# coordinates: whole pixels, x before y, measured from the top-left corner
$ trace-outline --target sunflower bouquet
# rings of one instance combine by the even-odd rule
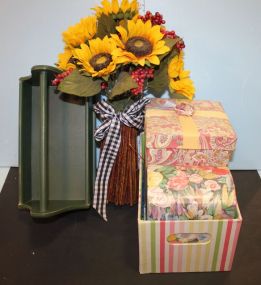
[[[104,142],[99,165],[108,170],[105,174],[99,168],[95,184],[94,205],[105,219],[104,205],[107,200],[119,204],[134,204],[137,199],[138,177],[135,173],[137,166],[135,162],[131,166],[133,170],[127,183],[127,173],[119,171],[117,160],[122,164],[131,165],[133,153],[136,158],[136,147],[132,147],[132,155],[120,148],[124,143],[124,136],[129,138],[125,143],[127,147],[131,146],[131,138],[135,142],[137,134],[136,130],[140,130],[143,125],[144,106],[149,102],[145,94],[152,94],[160,97],[167,89],[172,97],[177,96],[192,99],[195,91],[192,81],[189,76],[189,70],[184,70],[183,51],[185,46],[183,40],[173,31],[166,30],[164,17],[157,11],[154,15],[148,10],[144,15],[140,14],[138,1],[119,0],[103,0],[100,6],[93,8],[94,15],[81,19],[76,25],[70,27],[62,34],[65,45],[64,50],[58,57],[57,67],[61,70],[52,83],[61,92],[82,97],[98,96],[107,99],[100,101],[94,109],[104,123],[95,133],[95,140]],[[101,186],[101,180],[117,177],[115,181],[109,181],[109,185]],[[127,195],[122,189],[129,189]],[[105,187],[101,194],[99,189]],[[126,131],[126,127],[130,130],[131,134]],[[109,160],[113,165],[107,165]],[[134,190],[129,188],[134,186]]]
[[[94,8],[95,15],[89,16],[80,20],[76,25],[70,27],[62,34],[65,45],[64,51],[58,57],[57,67],[62,71],[52,82],[61,92],[83,97],[88,97],[102,94],[106,96],[109,103],[117,107],[118,101],[123,99],[125,103],[137,100],[147,92],[158,96],[163,94],[168,88],[170,96],[181,95],[189,99],[193,97],[195,90],[192,81],[189,77],[189,71],[184,70],[183,52],[184,42],[174,31],[168,31],[164,25],[165,21],[159,11],[154,14],[148,11],[143,16],[139,12],[139,6],[137,1],[122,0],[120,4],[118,0],[103,0],[100,5]],[[121,104],[121,109],[126,108],[125,104]]]

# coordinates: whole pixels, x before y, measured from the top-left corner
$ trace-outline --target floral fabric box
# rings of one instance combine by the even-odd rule
[[[149,165],[147,171],[147,218],[150,220],[201,220],[224,219],[234,219],[238,217],[237,208],[237,204],[235,188],[231,174],[228,168],[218,168],[206,166],[199,167],[197,166],[171,166]]]
[[[228,218],[218,219],[220,212],[226,211],[226,207],[221,210],[223,204],[217,203],[216,206],[220,209],[217,213],[217,215],[210,219],[191,220],[186,218],[199,218],[203,216],[199,209],[192,208],[187,209],[187,215],[184,220],[175,220],[174,215],[172,220],[148,220],[144,214],[144,207],[146,210],[146,204],[143,200],[147,190],[145,181],[146,171],[140,170],[140,185],[139,208],[138,219],[139,241],[139,267],[140,273],[156,273],[179,272],[227,271],[231,270],[236,248],[242,220],[241,213],[236,203],[232,215],[226,212]],[[220,191],[219,187],[226,184],[217,181],[225,175],[217,174],[218,177],[205,177],[202,181],[202,176],[197,173],[191,173],[188,177],[191,183],[195,183],[195,186],[204,183],[207,189],[214,192],[214,195]],[[178,184],[170,179],[169,187],[171,188],[177,185],[184,185],[188,183],[182,178]],[[227,200],[235,192],[231,186],[231,191],[224,192]],[[196,197],[192,200],[198,204],[204,203],[204,199],[201,195],[197,201]],[[234,205],[234,195],[230,202]],[[234,217],[236,212],[236,218],[229,218],[230,215]],[[228,175],[225,179],[230,179]],[[163,210],[163,215],[167,212]],[[220,195],[216,195],[221,199]]]
[[[150,104],[147,105],[145,115],[146,158],[148,164],[173,165],[207,165],[220,167],[227,166],[230,159],[235,148],[237,138],[234,130],[220,102],[197,100],[190,101],[188,100],[162,99],[152,99]]]

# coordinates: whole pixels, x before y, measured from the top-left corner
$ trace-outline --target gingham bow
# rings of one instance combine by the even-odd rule
[[[101,141],[106,137],[104,146],[100,158],[95,183],[93,202],[93,206],[103,218],[107,221],[106,212],[107,195],[109,178],[120,146],[121,141],[120,124],[122,123],[129,127],[134,127],[140,130],[143,128],[144,114],[144,106],[149,103],[150,99],[146,98],[143,98],[129,106],[124,112],[116,113],[113,107],[104,101],[98,102],[94,107],[95,112],[101,119],[102,123],[94,134],[96,141]]]

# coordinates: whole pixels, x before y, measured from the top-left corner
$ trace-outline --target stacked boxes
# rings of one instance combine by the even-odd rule
[[[139,233],[140,273],[215,271],[226,271],[231,269],[242,219],[237,202],[233,179],[227,165],[235,147],[236,135],[220,103],[207,101],[195,101],[164,99],[153,99],[146,109],[145,120],[145,143],[146,165],[141,172],[140,183],[141,193],[139,203]]]

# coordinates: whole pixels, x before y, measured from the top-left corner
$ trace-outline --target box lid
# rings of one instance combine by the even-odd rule
[[[234,130],[220,102],[201,100],[193,100],[193,101],[177,99],[163,99],[155,98],[146,106],[145,119],[146,148],[168,149],[166,148],[188,149],[211,149],[234,150],[237,138]]]
[[[221,219],[233,219],[238,217],[236,195],[235,188],[232,176],[228,168],[200,167],[168,166],[150,165],[147,169],[147,217],[151,220],[187,220],[194,219],[198,220]]]

